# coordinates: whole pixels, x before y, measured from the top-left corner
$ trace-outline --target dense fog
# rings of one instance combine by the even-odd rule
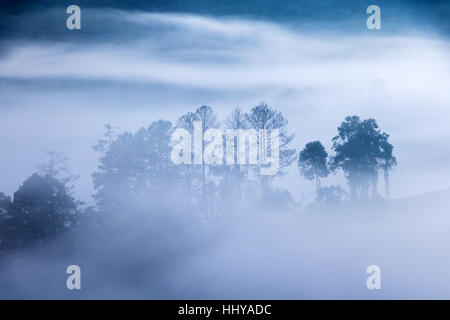
[[[186,218],[166,208],[150,215],[136,215],[130,209],[101,231],[91,230],[82,235],[82,250],[76,254],[68,253],[61,240],[39,249],[34,248],[13,254],[2,260],[1,298],[91,298],[102,299],[115,298],[138,299],[320,299],[448,299],[450,295],[448,270],[450,263],[446,248],[450,236],[448,230],[449,221],[447,207],[441,204],[448,198],[448,191],[437,197],[431,197],[410,203],[406,201],[383,206],[356,207],[311,214],[294,213],[290,215],[280,212],[270,216],[246,212],[236,222],[206,225],[186,224]],[[80,265],[82,278],[81,290],[68,291],[65,286],[66,277],[65,270],[71,264]],[[366,267],[373,264],[381,266],[381,290],[367,290],[366,285]],[[154,217],[160,212],[164,212],[164,216]]]

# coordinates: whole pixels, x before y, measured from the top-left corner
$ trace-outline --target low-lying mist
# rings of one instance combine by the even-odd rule
[[[300,211],[264,213],[265,209],[256,207],[246,212],[228,212],[223,216],[207,224],[197,222],[182,208],[164,206],[142,211],[131,206],[124,212],[111,213],[102,227],[91,228],[88,224],[79,233],[75,251],[64,239],[9,255],[2,259],[0,273],[1,299],[22,298],[106,299],[110,298],[139,299],[309,299],[327,298],[348,299],[441,299],[450,297],[448,269],[450,265],[447,245],[450,240],[449,227],[450,223],[445,204],[448,192],[413,199],[356,205],[343,204],[339,207]],[[68,291],[65,286],[67,265],[80,265],[82,278],[81,290]],[[381,268],[382,290],[368,290],[366,286],[366,267],[374,264]]]

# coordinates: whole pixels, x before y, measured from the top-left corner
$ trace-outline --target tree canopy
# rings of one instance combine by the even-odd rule
[[[389,170],[397,163],[392,153],[393,147],[388,141],[389,135],[381,131],[374,119],[361,120],[358,116],[348,116],[341,124],[338,128],[338,135],[333,138],[333,148],[335,155],[331,158],[330,165],[331,170],[342,169],[349,183],[352,198],[359,197],[366,198],[369,194],[369,189],[372,185],[372,194],[376,194],[378,174],[379,169]]]
[[[79,204],[69,193],[65,185],[49,175],[42,176],[37,174],[32,174],[19,188],[14,194],[14,199],[9,205],[6,213],[7,217],[2,222],[2,245],[11,248],[40,243],[47,241],[72,228],[76,220],[77,209]]]
[[[316,183],[316,192],[319,192],[321,185],[320,179],[328,176],[329,171],[327,165],[327,160],[328,154],[320,141],[314,141],[306,144],[306,145],[302,151],[300,151],[299,156],[298,165],[300,172],[306,179],[311,180],[315,179]]]

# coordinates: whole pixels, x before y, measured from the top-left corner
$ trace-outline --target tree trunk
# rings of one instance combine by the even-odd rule
[[[378,191],[377,193],[378,176],[377,174],[373,179],[372,184],[372,192],[371,197],[375,199],[377,195]]]
[[[389,199],[390,195],[390,191],[389,176],[389,172],[387,170],[384,172],[385,188],[385,195],[386,199]]]
[[[318,194],[321,188],[320,178],[316,173],[315,177],[316,185],[316,193]]]
[[[202,195],[205,199],[206,195],[206,184],[205,169],[204,152],[205,149],[204,144],[204,132],[202,131]],[[204,126],[202,123],[202,130],[203,130]]]
[[[315,177],[316,187],[316,198],[315,203],[316,201],[316,206],[319,206],[320,204],[319,196],[319,192],[321,188],[320,179],[320,178],[316,173]]]

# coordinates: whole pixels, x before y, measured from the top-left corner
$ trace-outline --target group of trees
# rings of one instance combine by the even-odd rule
[[[234,109],[224,122],[220,123],[213,109],[208,106],[202,106],[179,117],[175,124],[164,120],[153,121],[147,128],[141,128],[135,134],[127,132],[116,135],[114,126],[106,125],[104,137],[92,148],[100,154],[98,170],[92,174],[94,188],[95,212],[108,214],[114,212],[126,213],[130,210],[142,209],[146,212],[157,212],[169,207],[193,213],[207,221],[227,212],[237,213],[254,208],[271,210],[275,206],[279,211],[293,206],[293,202],[288,191],[274,188],[273,180],[286,173],[284,169],[297,159],[296,150],[291,146],[294,135],[289,133],[287,128],[288,122],[282,113],[262,103],[245,112],[239,109]],[[389,136],[380,130],[374,119],[362,120],[358,116],[348,117],[338,128],[338,135],[332,139],[333,156],[328,154],[320,141],[308,142],[298,156],[298,166],[301,173],[306,179],[316,181],[316,202],[331,204],[340,202],[345,192],[341,186],[323,186],[322,180],[332,173],[342,169],[348,182],[352,199],[365,198],[376,194],[378,171],[383,171],[385,179],[386,198],[389,194],[389,172],[396,164],[392,146],[388,141]],[[48,163],[39,167],[39,171],[26,180],[11,199],[0,192],[0,248],[15,248],[45,242],[75,227],[81,212],[80,203],[73,198],[73,182],[77,177],[68,173],[67,159],[56,153],[48,152]],[[174,164],[170,157],[173,145],[172,132],[179,127],[193,133],[195,120],[202,123],[202,139],[206,130],[212,128],[268,130],[278,129],[279,135],[279,157],[280,169],[276,175],[268,176],[259,174],[259,165],[237,163],[233,165],[206,164],[204,158],[195,164]],[[203,143],[202,156],[208,143]],[[237,143],[233,154],[237,154]]]
[[[307,180],[315,180],[318,198],[324,198],[328,194],[334,197],[344,194],[342,188],[334,186],[322,188],[320,180],[339,169],[343,171],[349,186],[351,199],[366,199],[370,196],[374,197],[378,195],[377,190],[378,174],[380,170],[384,173],[385,185],[385,196],[389,199],[389,173],[398,162],[393,154],[393,146],[388,142],[389,135],[381,131],[374,119],[361,120],[357,115],[346,118],[338,128],[338,135],[332,138],[332,149],[335,155],[329,156],[324,147],[320,141],[308,142],[299,155],[298,166],[301,173]]]
[[[134,134],[124,132],[113,139],[100,139],[93,149],[101,153],[99,170],[93,174],[95,197],[99,209],[105,211],[116,210],[129,205],[129,200],[133,201],[133,208],[137,205],[161,205],[161,202],[178,203],[188,210],[198,212],[204,219],[209,219],[228,208],[233,207],[237,208],[249,203],[251,199],[268,200],[274,194],[272,186],[273,176],[265,176],[258,174],[259,166],[254,164],[236,164],[231,166],[212,164],[207,164],[203,155],[208,144],[207,142],[201,144],[201,162],[194,164],[185,164],[175,165],[170,158],[172,143],[171,138],[173,130],[181,127],[194,135],[194,123],[198,120],[201,124],[201,140],[205,140],[204,134],[209,129],[221,127],[213,108],[204,105],[179,117],[176,124],[164,120],[155,121],[147,128],[142,128]],[[287,121],[283,114],[262,103],[247,112],[235,109],[221,125],[227,129],[268,129],[277,129],[279,133],[280,149],[280,169],[278,175],[282,175],[283,169],[295,160],[295,149],[289,148],[294,136],[287,131]],[[105,137],[111,137],[110,125],[106,129]]]

